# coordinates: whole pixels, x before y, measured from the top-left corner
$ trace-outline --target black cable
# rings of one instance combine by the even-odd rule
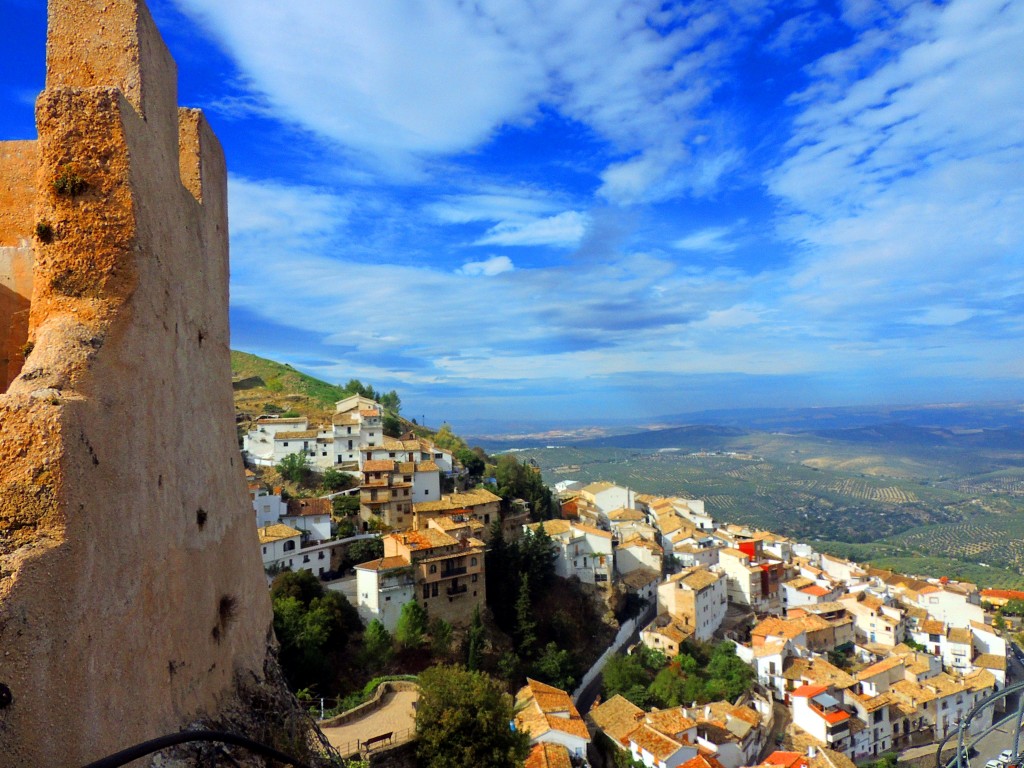
[[[259,755],[292,765],[296,768],[310,768],[312,767],[273,748],[243,736],[226,732],[225,731],[187,731],[161,736],[138,744],[88,764],[82,768],[117,768],[137,759],[171,746],[197,741],[218,742],[244,747]]]

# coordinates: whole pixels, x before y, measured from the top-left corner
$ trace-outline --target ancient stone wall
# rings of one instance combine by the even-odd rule
[[[226,172],[221,147],[200,113],[176,107],[176,68],[145,7],[139,0],[50,0],[46,88],[37,101],[38,141],[0,144],[0,338],[13,378],[0,400],[0,683],[9,687],[13,701],[0,710],[0,753],[4,766],[78,766],[131,744],[245,708],[242,691],[263,685],[271,627],[270,607],[233,427],[229,361]],[[18,330],[16,314],[27,310],[28,323]],[[275,682],[269,697],[286,696]],[[28,352],[23,365],[11,347]]]
[[[28,335],[28,311],[32,295],[33,259],[31,236],[34,230],[33,217],[35,202],[38,149],[35,141],[0,142],[0,389],[5,389],[21,369]]]

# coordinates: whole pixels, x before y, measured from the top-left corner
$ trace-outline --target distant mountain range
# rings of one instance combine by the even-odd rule
[[[683,450],[737,450],[737,440],[750,433],[788,433],[853,443],[887,443],[920,447],[954,446],[965,449],[972,447],[996,450],[1024,450],[1024,403],[997,403],[992,404],[771,409],[732,409],[666,416],[655,420],[652,426],[629,430],[617,425],[612,427],[590,426],[585,428],[515,434],[471,435],[470,440],[492,450],[514,447],[534,447],[553,444],[587,447],[609,447],[653,450],[671,448]]]

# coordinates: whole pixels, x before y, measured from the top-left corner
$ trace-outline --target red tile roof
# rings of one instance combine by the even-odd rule
[[[287,503],[287,516],[295,516],[332,515],[332,503],[330,499],[322,498],[313,498],[311,499],[289,499]]]
[[[791,697],[802,697],[811,698],[827,691],[827,686],[815,685],[803,685],[791,692]]]

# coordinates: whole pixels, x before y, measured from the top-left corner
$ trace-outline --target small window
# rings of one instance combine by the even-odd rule
[[[283,547],[283,551],[287,552],[288,551],[293,551],[296,546],[295,541],[289,540],[284,543]]]
[[[476,557],[472,557],[471,560],[471,566],[477,566],[478,562]]]
[[[431,564],[429,568],[429,573],[433,574],[437,572],[437,568],[436,564]]]
[[[262,549],[263,554],[266,555],[267,553],[267,548],[265,545]]]
[[[290,444],[286,441],[282,443],[284,447],[288,447],[289,445]]]
[[[318,554],[318,559],[323,560],[321,559],[325,559],[325,553],[322,551],[321,550]]]
[[[424,584],[423,589],[423,598],[425,599],[429,598],[430,594],[430,585],[428,584]]]
[[[473,583],[476,583],[478,580],[478,574],[473,574],[471,579]]]

